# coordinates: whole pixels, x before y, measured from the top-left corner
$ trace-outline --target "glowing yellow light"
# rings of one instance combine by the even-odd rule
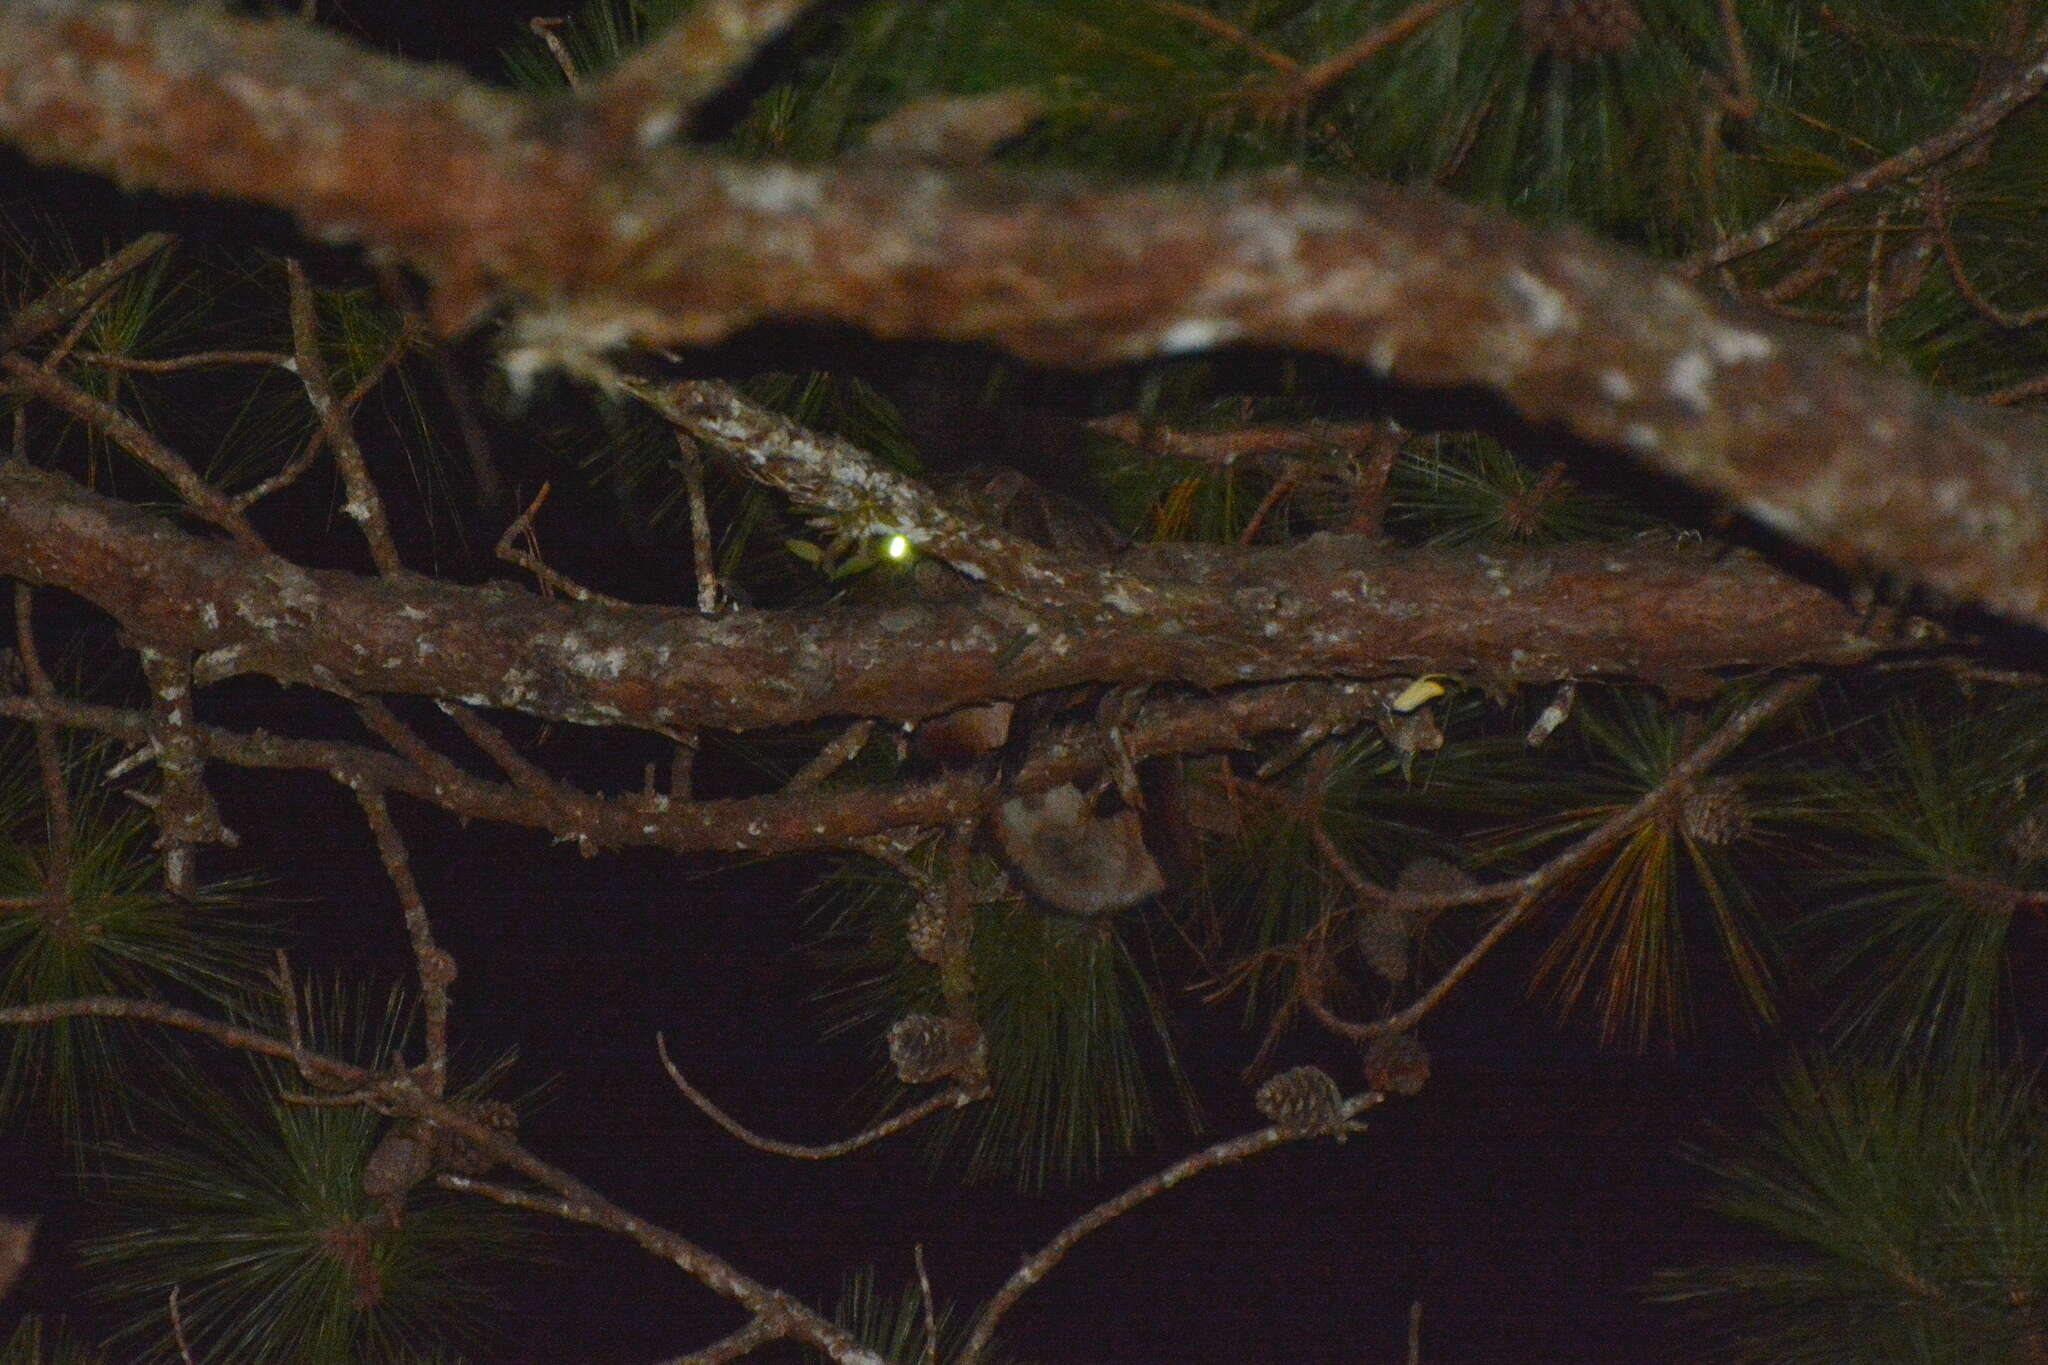
[[[908,557],[910,550],[910,543],[905,535],[897,534],[889,537],[885,544],[884,553],[890,560],[901,560]]]

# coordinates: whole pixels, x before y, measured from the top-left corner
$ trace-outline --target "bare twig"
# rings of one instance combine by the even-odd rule
[[[443,701],[437,707],[452,720],[476,746],[489,756],[520,791],[531,796],[554,797],[561,789],[545,772],[522,755],[502,733],[467,706]]]
[[[541,583],[544,591],[558,591],[576,601],[623,605],[619,600],[584,587],[546,565],[538,553],[538,539],[533,519],[551,495],[551,483],[545,481],[527,507],[507,526],[496,547],[495,553],[499,559],[526,569]],[[517,548],[520,541],[526,548]]]
[[[76,921],[71,889],[75,835],[74,814],[55,729],[49,720],[37,717],[32,725],[45,805],[45,818],[49,844],[49,863],[43,874],[46,878],[40,909],[52,929],[63,930]],[[42,664],[33,628],[33,593],[28,585],[16,582],[13,593],[16,655],[27,681],[31,697],[45,704],[55,701],[55,688]]]
[[[162,651],[143,644],[138,654],[150,688],[154,726],[150,748],[161,780],[155,811],[166,886],[175,894],[190,899],[197,891],[195,847],[208,844],[236,845],[240,840],[223,824],[205,782],[204,758],[192,733],[192,657],[189,651]]]
[[[411,872],[409,856],[403,841],[391,819],[381,790],[360,785],[355,792],[372,832],[388,876],[398,895],[415,956],[426,1016],[427,1094],[436,1100],[446,1093],[450,988],[458,973],[453,957],[435,942],[425,905]]]
[[[1277,71],[1292,76],[1299,71],[1299,64],[1290,57],[1253,37],[1242,28],[1207,10],[1176,0],[1150,0],[1151,7],[1160,12],[1185,21],[1243,49]]]
[[[263,543],[240,509],[203,479],[176,452],[113,405],[77,387],[55,372],[16,355],[0,355],[0,369],[14,376],[24,388],[106,435],[174,488],[188,507],[232,536],[240,544],[252,550],[263,550]]]
[[[565,17],[533,17],[527,26],[545,44],[572,92],[581,93],[583,88],[580,74],[572,57],[555,32],[570,21]]]
[[[224,349],[188,353],[173,357],[154,358],[134,357],[89,350],[72,352],[68,357],[73,363],[130,373],[167,374],[196,369],[240,365],[256,365],[280,368],[290,373],[296,369],[290,357],[280,352]]]
[[[340,469],[348,496],[341,510],[360,526],[378,571],[389,576],[404,568],[393,543],[380,495],[371,479],[348,414],[335,393],[321,351],[315,300],[309,281],[296,258],[286,261],[297,372]]]
[[[168,1312],[173,1332],[173,1336],[181,1361],[186,1365],[195,1365],[195,1361],[186,1335],[180,1305],[180,1294],[181,1286],[174,1285],[170,1291],[168,1302]]]
[[[1402,40],[1464,0],[1420,0],[1415,4],[1361,39],[1304,71],[1299,79],[1301,88],[1310,96],[1319,93],[1387,47]]]
[[[659,1365],[720,1365],[739,1358],[781,1337],[785,1333],[772,1318],[756,1316],[738,1330],[698,1351],[664,1361]]]
[[[1749,58],[1734,0],[1717,0],[1718,17],[1728,52],[1729,70],[1729,88],[1722,93],[1722,108],[1730,116],[1744,123],[1755,119],[1759,109]]]
[[[1333,452],[1355,453],[1384,442],[1391,433],[1386,422],[1307,422],[1296,424],[1266,424],[1210,430],[1188,429],[1149,423],[1130,413],[1120,413],[1086,422],[1087,428],[1140,450],[1191,461],[1226,466],[1242,458],[1304,456]]]
[[[2048,304],[2017,314],[2010,313],[1999,307],[1983,294],[1969,276],[1951,230],[1949,194],[1947,184],[1937,180],[1928,185],[1923,197],[1934,233],[1958,291],[1974,309],[2001,327],[2009,329],[2028,327],[2048,319]]]
[[[0,1008],[0,1026],[41,1026],[72,1018],[106,1018],[152,1023],[209,1037],[221,1045],[289,1062],[298,1062],[324,1081],[359,1087],[373,1078],[365,1069],[309,1052],[255,1030],[222,1023],[187,1010],[157,1002],[113,997],[81,997],[24,1006]]]
[[[925,1339],[922,1356],[925,1365],[937,1365],[938,1353],[938,1327],[933,1292],[925,1261],[923,1245],[919,1243],[914,1246],[914,1263],[919,1283],[925,1334]]]
[[[726,600],[717,575],[717,548],[712,536],[706,499],[702,456],[695,441],[679,429],[674,434],[679,449],[678,462],[683,475],[690,519],[693,559],[697,584],[698,610],[707,616],[723,610]]]
[[[1046,1276],[1081,1240],[1133,1208],[1193,1176],[1227,1165],[1306,1136],[1273,1126],[1219,1142],[1140,1181],[1071,1222],[1044,1247],[1025,1260],[982,1311],[959,1358],[963,1365],[972,1365],[981,1358],[998,1323],[1027,1291]],[[1345,1099],[1340,1110],[1347,1127],[1361,1113],[1385,1099],[1379,1092],[1367,1092]]]
[[[785,785],[784,791],[795,792],[812,791],[818,788],[865,747],[875,728],[874,721],[865,719],[853,722],[802,766]]]
[[[744,1144],[765,1152],[801,1160],[825,1160],[838,1158],[908,1129],[929,1116],[946,1109],[963,1107],[984,1096],[959,1086],[935,1093],[912,1107],[842,1141],[820,1145],[795,1144],[759,1136],[728,1115],[686,1079],[668,1054],[663,1036],[657,1032],[657,1047],[663,1066],[678,1089],[713,1122]]]
[[[762,1333],[744,1330],[687,1360],[725,1361],[759,1344],[764,1339],[799,1339],[843,1365],[890,1365],[879,1356],[861,1346],[849,1333],[786,1294],[759,1284],[684,1238],[639,1219],[601,1197],[580,1182],[513,1147],[518,1156],[511,1163],[563,1194],[540,1195],[468,1176],[444,1173],[435,1178],[445,1188],[478,1194],[508,1206],[548,1214],[563,1220],[595,1226],[624,1235],[655,1255],[671,1261],[715,1291],[754,1311]],[[460,1121],[459,1111],[431,1105],[427,1115],[475,1140],[489,1131]],[[488,1144],[494,1154],[503,1155],[509,1143]]]

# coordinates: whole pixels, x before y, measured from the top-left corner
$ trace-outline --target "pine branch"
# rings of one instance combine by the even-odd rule
[[[1043,189],[981,175],[917,174],[861,162],[821,168],[736,163],[664,148],[620,160],[554,132],[540,104],[387,58],[291,23],[253,24],[202,10],[64,0],[16,0],[0,9],[0,134],[35,155],[165,189],[239,195],[293,210],[318,235],[354,236],[405,257],[437,282],[435,316],[450,326],[506,295],[550,301],[522,329],[520,364],[576,368],[614,344],[708,343],[766,316],[830,317],[892,334],[989,341],[1051,364],[1101,363],[1251,341],[1361,361],[1407,384],[1485,384],[1534,421],[1555,422],[1722,493],[1761,521],[1843,560],[1872,559],[2024,619],[2048,623],[2048,493],[2032,473],[2048,446],[2048,425],[2031,415],[1940,401],[1910,382],[1711,301],[1651,263],[1567,233],[1539,232],[1427,197],[1372,190],[1343,196],[1275,181],[1208,191]],[[1960,147],[2048,79],[2047,60],[1952,131]],[[1913,151],[1926,165],[1945,142]]]
[[[276,556],[187,532],[52,473],[0,464],[0,574],[79,593],[158,648],[195,650],[197,683],[250,672],[296,682],[333,680],[353,692],[450,697],[583,724],[754,729],[841,715],[917,720],[964,704],[1084,683],[1184,682],[1207,689],[1300,676],[1469,675],[1504,684],[1606,674],[1682,682],[1719,669],[1857,663],[1917,637],[1873,634],[1843,605],[1754,559],[1654,541],[1510,554],[1390,551],[1368,540],[1326,536],[1279,548],[1141,546],[1094,579],[1063,558],[1077,600],[1091,581],[1107,596],[1120,581],[1146,586],[1154,608],[1133,615],[1101,611],[1084,627],[1059,613],[1033,613],[1006,599],[837,609],[828,616],[746,610],[710,619],[690,609],[558,601],[405,575],[377,578],[303,569]]]

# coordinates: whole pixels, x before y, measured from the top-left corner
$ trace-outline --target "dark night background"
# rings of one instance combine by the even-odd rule
[[[1434,1362],[1657,1360],[1685,1353],[1684,1325],[1639,1293],[1653,1268],[1698,1261],[1738,1235],[1694,1208],[1703,1182],[1680,1146],[1748,1128],[1776,1046],[1707,1006],[1703,1030],[1677,1054],[1611,1055],[1523,998],[1531,944],[1507,946],[1430,1023],[1434,1078],[1420,1097],[1387,1103],[1362,1139],[1297,1145],[1173,1190],[1090,1238],[1008,1319],[1006,1338],[1031,1359],[1065,1361],[1401,1360],[1410,1301],[1422,1301],[1424,1358]],[[632,1211],[675,1229],[759,1277],[829,1309],[847,1272],[871,1263],[889,1294],[912,1277],[911,1248],[921,1243],[939,1295],[972,1303],[1078,1212],[1199,1145],[1260,1124],[1239,1074],[1254,1044],[1234,1030],[1235,1008],[1179,1010],[1189,1036],[1184,1058],[1208,1112],[1205,1134],[1176,1133],[1083,1186],[1023,1197],[1001,1184],[960,1189],[898,1141],[831,1163],[787,1162],[732,1142],[671,1089],[653,1049],[657,1029],[690,1079],[757,1131],[801,1142],[841,1136],[870,1117],[851,1097],[877,1062],[873,1037],[821,1039],[801,866],[686,877],[672,857],[642,851],[587,860],[526,830],[469,826],[403,801],[395,806],[441,940],[459,962],[457,1034],[479,1052],[517,1043],[516,1087],[556,1078],[521,1138]],[[224,818],[244,839],[236,864],[265,872],[288,907],[299,964],[390,983],[412,967],[394,899],[353,801],[328,782],[214,768]],[[610,1237],[568,1231],[561,1263],[533,1280],[518,1362],[643,1361],[687,1350],[738,1325],[738,1315],[677,1271]],[[535,9],[485,1],[384,4],[322,5],[323,20],[405,57],[454,61],[488,77]],[[85,203],[104,215],[110,240],[173,216],[179,230],[324,255],[290,238],[281,218],[201,205],[140,201],[0,155],[0,195]],[[0,1196],[12,1209],[44,1212],[44,1261],[7,1311],[60,1311],[74,1286],[64,1246],[79,1217],[62,1192],[58,1157],[15,1145],[0,1150]],[[296,701],[250,683],[207,700],[201,716],[281,725]],[[1355,1074],[1354,1060],[1297,1034],[1276,1060]],[[586,761],[637,772],[640,755],[620,752]]]

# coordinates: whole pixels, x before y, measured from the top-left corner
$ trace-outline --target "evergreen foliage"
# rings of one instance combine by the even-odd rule
[[[1364,960],[1363,924],[1419,858],[1523,876],[1643,800],[1658,811],[1535,899],[1528,988],[1611,1046],[1680,1045],[1700,1015],[1765,1031],[1819,1007],[1831,1051],[1794,1066],[1764,1137],[1710,1161],[1722,1214],[1760,1228],[1783,1254],[1671,1275],[1659,1292],[1709,1308],[1731,1361],[1987,1360],[2039,1355],[2044,1262],[2037,1038],[2015,1017],[2013,987],[2040,967],[2027,919],[2048,903],[2048,723],[2035,676],[1990,673],[1966,686],[1934,673],[1852,676],[1660,798],[1695,746],[1761,692],[1735,677],[1712,700],[1586,680],[1557,740],[1527,738],[1546,697],[1512,696],[1480,677],[1346,733],[1261,743],[1184,772],[1197,856],[1165,903],[1077,921],[1033,902],[978,848],[968,972],[989,1055],[990,1095],[928,1126],[939,1166],[1036,1190],[1089,1179],[1110,1159],[1199,1127],[1168,1002],[1191,987],[1240,1000],[1263,1075],[1314,1007],[1348,1018],[1396,1014],[1488,933],[1499,907],[1457,904],[1398,926],[1404,975]],[[1251,174],[1427,188],[1694,262],[1783,203],[1835,184],[1928,136],[2038,47],[2036,4],[1886,0],[1525,0],[874,0],[818,7],[691,134],[743,158],[859,156],[870,131],[916,101],[1029,90],[1044,112],[992,150],[1002,171],[1208,183]],[[102,1206],[94,1344],[123,1359],[176,1359],[163,1302],[175,1286],[198,1359],[407,1360],[486,1344],[498,1273],[534,1248],[499,1206],[425,1186],[398,1226],[379,1223],[361,1178],[383,1124],[370,1110],[309,1103],[281,1064],[195,1075],[129,1109],[136,1058],[160,1050],[128,1025],[77,1018],[9,1032],[0,1113],[55,1125]],[[748,396],[903,473],[942,476],[983,462],[955,437],[1056,411],[1061,481],[1132,541],[1264,545],[1358,530],[1452,555],[1686,537],[1707,555],[1784,548],[1724,520],[1693,526],[1646,487],[1602,488],[1534,435],[1480,420],[1402,418],[1388,469],[1331,435],[1285,456],[1162,461],[1139,436],[1378,420],[1388,396],[1335,365],[1258,356],[1165,360],[1098,375],[1044,375],[981,353],[832,343],[818,366],[733,362]],[[2007,396],[2048,367],[2039,243],[2048,224],[2048,111],[2032,106],[1969,152],[1847,198],[1813,229],[1716,268],[1720,285],[1759,308],[1839,331],[1871,357],[1963,394]],[[104,995],[242,1009],[266,979],[247,881],[164,894],[148,815],[118,808],[103,747],[65,750],[63,832],[27,726],[0,751],[0,1006]],[[598,527],[580,565],[599,588],[636,585],[616,545],[632,539],[676,602],[689,601],[690,477],[701,473],[721,586],[743,603],[794,612],[880,606],[930,591],[855,519],[787,499],[686,448],[642,410],[555,387],[517,396],[498,383],[491,420]],[[205,475],[235,495],[304,465],[326,438],[282,366],[190,375],[145,364],[196,347],[291,348],[284,272],[181,251],[123,279],[45,359],[92,398],[206,452]],[[445,562],[477,573],[501,519],[477,514],[420,318],[387,287],[355,279],[315,291],[319,349]],[[847,855],[815,892],[834,1027],[882,1035],[891,1020],[953,1004],[938,964],[905,951],[918,893],[901,869]],[[693,8],[683,0],[597,0],[504,56],[512,83],[567,99]],[[82,481],[163,506],[176,492],[93,426],[6,388],[0,420]],[[0,320],[95,257],[71,225],[0,207]],[[779,788],[829,736],[801,731],[700,737],[719,795]],[[926,1350],[923,1301],[886,1302],[867,1278],[850,1286],[841,1318],[893,1360]],[[367,1068],[418,1049],[398,1005],[353,1019],[338,992],[321,1029]],[[819,791],[944,773],[889,736],[865,738]],[[0,1348],[0,1363],[99,1359],[32,1319]],[[1053,721],[1107,714],[1113,695],[1050,698]],[[910,1098],[879,1064],[869,1092],[891,1113]],[[941,850],[930,840],[906,859],[934,879]],[[986,761],[1011,777],[1016,744]]]

